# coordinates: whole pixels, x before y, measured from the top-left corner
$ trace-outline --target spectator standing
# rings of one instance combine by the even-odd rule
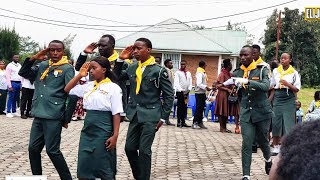
[[[7,98],[7,81],[6,76],[5,63],[2,59],[0,62],[0,115],[4,115],[7,114],[3,111],[5,111],[6,102]]]
[[[27,119],[28,117],[32,117],[31,114],[32,100],[34,92],[35,87],[34,86],[34,82],[35,81],[23,78],[22,79],[22,88],[21,105],[20,111],[21,113],[21,118],[23,119]]]
[[[176,91],[177,101],[177,127],[191,127],[185,123],[185,119],[187,116],[187,108],[189,93],[191,91],[192,87],[192,77],[190,72],[186,70],[187,64],[186,60],[181,60],[180,66],[179,70],[175,72],[174,85],[174,90]]]
[[[11,118],[15,116],[20,116],[20,114],[16,113],[17,100],[18,100],[20,96],[21,82],[21,77],[18,73],[21,68],[21,64],[19,62],[19,55],[14,55],[12,58],[12,62],[9,63],[6,68],[6,75],[8,88],[9,94],[7,105],[7,113],[6,117]]]
[[[206,65],[205,61],[201,61],[199,62],[199,66],[197,69],[196,76],[195,74],[196,80],[195,93],[196,101],[196,105],[195,116],[194,116],[192,128],[195,129],[201,128],[202,129],[206,129],[208,128],[204,126],[203,121],[203,114],[205,105],[206,97],[206,93],[207,89],[208,91],[212,89],[207,86],[207,82],[208,78],[205,70],[206,66]]]

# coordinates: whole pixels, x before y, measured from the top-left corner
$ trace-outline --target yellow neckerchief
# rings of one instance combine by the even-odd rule
[[[112,81],[108,78],[105,78],[105,79],[99,82],[99,84],[95,79],[94,83],[94,87],[93,90],[88,93],[88,95],[85,95],[87,96],[83,99],[89,98],[87,97],[94,92],[101,84],[103,84],[111,82]]]
[[[113,54],[109,57],[108,58],[109,61],[111,62],[117,60],[119,57],[119,53],[118,55],[117,51],[113,50]]]
[[[256,67],[257,63],[253,60],[251,64],[247,67],[246,67],[243,65],[240,66],[240,70],[241,69],[244,71],[243,78],[248,79],[249,73],[249,71],[256,69]],[[243,87],[245,88],[244,84]]]
[[[288,69],[284,71],[283,68],[283,67],[281,64],[277,69],[277,70],[280,74],[280,80],[282,80],[283,76],[294,73],[295,69],[290,65]],[[282,84],[280,82],[280,88],[279,86],[280,90],[282,88]]]
[[[49,64],[48,68],[44,71],[40,78],[40,80],[43,80],[47,75],[51,67],[65,65],[63,64],[68,64],[68,61],[67,56],[62,56],[61,60],[57,61],[59,62],[53,63],[51,59],[50,58],[48,62]]]
[[[315,102],[315,106],[318,108],[320,105],[320,100],[319,100]]]
[[[155,64],[156,62],[155,63],[155,58],[152,56],[150,56],[150,58],[144,62],[142,64],[141,61],[138,61],[138,66],[136,70],[136,80],[137,84],[136,89],[136,94],[139,94],[140,87],[142,80],[142,67],[144,67]]]
[[[259,64],[264,62],[261,57],[260,55],[258,60],[255,60],[256,64]]]
[[[125,59],[125,62],[129,63],[127,64],[132,64],[133,62],[133,60],[129,59]]]
[[[204,73],[206,77],[206,81],[208,81],[208,76],[206,74],[205,69],[201,68],[203,67],[198,67],[196,72]]]

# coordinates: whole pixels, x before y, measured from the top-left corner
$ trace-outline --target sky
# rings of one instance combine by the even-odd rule
[[[29,36],[41,45],[47,44],[54,39],[62,40],[70,34],[76,36],[71,47],[75,59],[79,53],[91,42],[97,42],[103,34],[112,34],[117,39],[121,38],[134,32],[145,28],[149,25],[156,24],[170,18],[174,18],[184,22],[195,21],[187,24],[190,25],[201,25],[207,27],[213,27],[226,25],[228,21],[235,23],[249,21],[254,19],[258,20],[243,24],[251,35],[255,35],[254,43],[262,45],[259,39],[263,36],[267,18],[263,18],[271,15],[274,9],[283,10],[284,6],[290,9],[298,9],[303,12],[305,7],[316,6],[320,6],[320,0],[299,0],[283,5],[240,15],[223,18],[211,19],[218,17],[241,13],[273,6],[293,0],[192,0],[91,0],[12,0],[2,2],[0,8],[0,27],[15,27],[16,31],[22,36]],[[56,24],[67,26],[81,26],[69,23],[83,24],[82,28],[57,26]],[[26,21],[21,19],[45,22],[50,24]],[[197,20],[210,19],[213,20],[201,21]],[[21,18],[15,19],[9,17]]]

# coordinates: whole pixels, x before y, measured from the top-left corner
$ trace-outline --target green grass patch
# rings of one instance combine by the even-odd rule
[[[306,113],[309,106],[312,100],[314,100],[314,95],[315,91],[319,90],[318,89],[310,88],[305,88],[301,89],[298,93],[298,100],[301,102],[303,111],[305,112],[303,113]]]

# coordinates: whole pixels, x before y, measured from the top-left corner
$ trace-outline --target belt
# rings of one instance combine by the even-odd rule
[[[10,81],[16,83],[21,83],[21,81]]]

